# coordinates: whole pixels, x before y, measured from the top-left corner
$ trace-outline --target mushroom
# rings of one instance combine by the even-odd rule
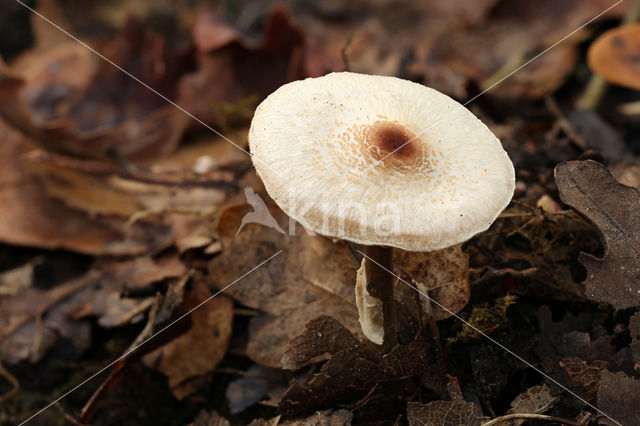
[[[618,27],[607,31],[592,43],[588,51],[588,64],[592,71],[608,82],[640,91],[640,67],[638,67],[638,61],[640,50],[640,24],[635,24]]]
[[[356,294],[363,333],[371,340],[389,350],[396,342],[392,265],[393,247],[409,251],[432,251],[458,244],[487,229],[511,200],[515,184],[514,168],[500,142],[482,122],[458,102],[431,88],[398,78],[342,72],[293,82],[280,87],[257,107],[249,133],[249,144],[255,168],[270,196],[293,219],[314,232],[364,245],[364,256],[357,280]]]

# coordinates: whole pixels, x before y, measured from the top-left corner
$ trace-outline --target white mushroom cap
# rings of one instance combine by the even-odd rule
[[[430,251],[460,243],[487,229],[511,200],[515,184],[514,168],[500,142],[482,122],[463,106],[444,94],[416,83],[396,78],[343,72],[294,82],[282,86],[259,105],[253,119],[249,135],[249,143],[255,167],[269,194],[289,216],[315,232],[367,245],[393,246],[411,251]]]

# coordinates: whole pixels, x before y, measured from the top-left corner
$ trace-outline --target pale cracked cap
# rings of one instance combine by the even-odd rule
[[[483,123],[462,105],[442,93],[419,84],[396,78],[343,72],[294,82],[282,86],[259,105],[251,124],[249,143],[255,167],[269,194],[289,216],[314,232],[367,245],[392,246],[411,251],[430,251],[460,243],[487,229],[509,202],[513,194],[515,181],[514,167],[500,142]]]

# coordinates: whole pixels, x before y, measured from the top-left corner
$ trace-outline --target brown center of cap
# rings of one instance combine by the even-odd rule
[[[404,168],[408,167],[413,168],[429,157],[428,149],[421,137],[416,134],[404,126],[396,122],[379,120],[368,126],[365,134],[363,147],[373,163],[379,163],[388,167],[394,168],[399,167]]]
[[[384,121],[377,121],[370,127],[369,138],[368,142],[373,149],[374,155],[379,156],[378,160],[385,158],[393,157],[396,159],[408,159],[414,157],[417,151],[415,142],[416,136],[406,128],[396,123]]]

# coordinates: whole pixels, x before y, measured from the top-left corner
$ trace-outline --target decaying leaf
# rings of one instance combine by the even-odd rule
[[[110,64],[100,59],[78,43],[71,42],[47,52],[24,59],[12,69],[0,62],[0,115],[50,150],[86,158],[112,159],[116,156],[135,158],[166,155],[175,149],[187,122],[185,114]],[[174,97],[176,81],[189,67],[189,62],[181,57],[181,53],[169,52],[162,37],[152,33],[132,18],[120,35],[100,48],[105,56],[169,98]]]
[[[457,96],[467,97],[465,82],[473,81],[485,90],[491,88],[490,95],[508,99],[518,99],[523,96],[538,97],[556,90],[571,74],[579,57],[577,53],[578,43],[584,35],[585,29],[539,57],[540,53],[594,17],[602,19],[623,14],[623,7],[608,10],[604,15],[597,16],[612,5],[608,0],[570,0],[559,4],[551,0],[545,0],[534,5],[526,0],[515,0],[507,2],[481,2],[473,5],[479,19],[464,21],[464,13],[473,7],[462,7],[459,2],[447,2],[454,11],[461,10],[448,15],[457,18],[457,25],[467,25],[454,31],[455,25],[444,26],[439,32],[428,29],[418,30],[422,36],[416,50],[416,60],[410,64],[410,71],[425,78],[425,83]],[[430,2],[424,2],[426,9],[432,9],[428,16],[437,17],[437,8],[432,6]],[[536,60],[516,73],[512,73],[535,56]],[[427,26],[438,28],[437,24]]]
[[[640,68],[637,61],[638,55],[640,52],[640,24],[621,26],[610,30],[601,35],[591,45],[588,52],[588,60],[589,66],[593,72],[599,75],[609,82],[634,89],[640,90]]]
[[[142,254],[152,249],[158,249],[169,244],[170,240],[167,227],[155,224],[138,224],[125,231],[123,221],[107,217],[99,217],[91,218],[85,214],[69,208],[62,203],[48,197],[35,178],[27,173],[22,161],[23,156],[33,149],[22,135],[8,127],[4,121],[0,121],[0,132],[2,139],[0,146],[0,160],[3,164],[0,173],[0,241],[10,244],[32,246],[50,249],[66,249],[93,255],[129,255]]]
[[[257,362],[273,367],[280,367],[280,361],[290,339],[302,333],[307,322],[323,314],[338,318],[352,333],[361,334],[354,299],[354,288],[357,265],[345,242],[333,242],[327,238],[309,235],[302,227],[297,226],[295,236],[284,235],[273,229],[257,224],[247,224],[235,238],[242,218],[250,209],[245,206],[236,206],[228,209],[221,215],[219,227],[223,248],[222,253],[210,262],[209,268],[214,286],[220,290],[252,267],[283,248],[285,252],[227,289],[225,293],[244,305],[267,313],[253,319],[247,351],[250,358]],[[285,224],[286,216],[270,202],[269,209],[280,224]]]
[[[198,51],[197,59],[198,67],[197,71],[184,77],[180,82],[178,103],[205,123],[227,127],[235,124],[248,122],[258,101],[285,83],[310,76],[320,76],[329,70],[315,58],[319,56],[307,42],[303,31],[297,27],[288,11],[283,6],[274,8],[265,21],[262,39],[258,40],[249,39],[211,12],[205,12],[198,18],[193,31],[194,42]]]
[[[474,403],[462,401],[435,401],[425,404],[417,402],[410,402],[407,406],[407,416],[410,426],[480,426],[482,421],[487,419],[482,414],[480,407]]]
[[[583,389],[581,393],[587,401],[593,401],[598,391],[601,373],[607,366],[607,362],[602,360],[586,361],[575,357],[573,358],[564,358],[559,361],[559,365],[566,372],[569,382],[580,386]]]
[[[309,322],[304,333],[292,341],[292,346],[285,356],[286,364],[303,365],[306,360],[328,352],[331,356],[314,377],[305,383],[293,382],[282,398],[280,405],[281,412],[288,415],[298,415],[314,409],[357,401],[356,408],[366,404],[369,418],[375,418],[377,413],[381,416],[388,412],[388,408],[398,406],[409,383],[420,377],[429,366],[430,361],[429,346],[425,341],[414,341],[407,345],[398,345],[387,354],[383,354],[377,346],[367,341],[362,342],[331,317],[323,316]]]
[[[171,259],[150,260],[142,256],[131,261],[115,262],[104,262],[83,276],[47,290],[41,290],[31,287],[11,297],[3,297],[0,312],[0,352],[3,359],[13,362],[25,359],[36,361],[42,358],[56,341],[59,335],[69,339],[81,351],[90,345],[90,324],[81,319],[90,316],[97,316],[99,324],[105,327],[115,327],[138,321],[145,310],[149,308],[153,298],[128,298],[121,295],[129,284],[131,289],[140,288],[171,278],[179,277],[185,273],[185,268],[179,261]]]
[[[544,413],[552,407],[557,402],[558,398],[552,395],[549,388],[545,384],[534,386],[516,396],[511,403],[512,408],[508,410],[506,414],[523,413],[541,414]],[[512,425],[518,426],[523,424],[526,420],[513,420]]]
[[[173,211],[185,211],[196,217],[198,212],[209,213],[224,201],[228,193],[236,190],[234,174],[214,167],[204,173],[193,172],[197,159],[193,159],[191,164],[180,164],[181,157],[189,157],[175,151],[171,169],[162,162],[154,162],[149,169],[132,171],[105,162],[82,160],[42,151],[34,151],[24,158],[25,165],[32,174],[38,178],[47,194],[62,201],[69,206],[85,212],[92,216],[105,215],[127,219],[136,218],[143,222],[152,219],[163,213],[160,217],[164,218]],[[209,139],[209,144],[199,146],[203,156],[218,151],[218,145],[229,143],[220,139]],[[216,161],[213,156],[210,161]],[[226,159],[220,158],[221,163]]]
[[[622,309],[640,305],[640,235],[637,231],[640,227],[640,192],[636,189],[618,183],[604,166],[592,161],[573,161],[559,164],[555,170],[555,177],[562,201],[572,206],[597,226],[605,246],[605,256],[601,259],[585,253],[580,254],[580,260],[587,270],[587,278],[584,282],[587,296],[595,301],[609,303],[618,309]]]
[[[349,331],[339,322],[334,319],[327,316],[322,316],[313,320],[306,324],[306,329],[304,333],[294,338],[289,342],[289,346],[282,359],[282,367],[286,369],[290,369],[294,370],[306,365],[308,361],[326,353],[333,354],[343,351],[351,352],[357,349],[363,344],[368,344],[358,342]]]
[[[623,372],[613,373],[605,369],[602,371],[599,388],[597,394],[597,405],[599,409],[625,426],[630,426],[640,424],[640,381],[630,377],[626,376]],[[614,425],[616,424],[606,417],[600,417],[599,421],[604,424],[609,425]]]
[[[415,284],[419,289],[441,305],[447,308],[446,310],[435,304],[421,298],[423,303],[431,305],[424,312],[431,311],[435,320],[443,320],[461,311],[468,302],[470,297],[469,278],[469,262],[468,255],[462,251],[462,244],[431,252],[410,252],[399,250],[394,250],[394,262],[405,272],[409,274]]]
[[[251,422],[248,426],[333,426],[350,426],[353,417],[353,413],[345,409],[328,409],[330,410],[318,411],[314,414],[302,419],[286,421],[281,421],[279,416],[270,420],[258,419]]]
[[[195,391],[198,387],[191,380],[199,379],[205,374],[212,371],[225,356],[232,330],[233,308],[233,302],[228,297],[220,295],[203,304],[191,314],[191,328],[185,333],[158,349],[146,355],[143,360],[146,365],[159,371],[166,375],[169,380],[169,387],[177,398],[181,399]],[[192,290],[185,294],[182,308],[185,312],[197,306],[209,298],[211,294],[204,284],[196,284]]]

